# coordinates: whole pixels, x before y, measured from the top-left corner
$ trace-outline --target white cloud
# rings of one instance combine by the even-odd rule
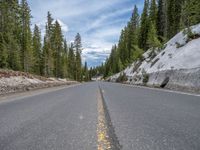
[[[42,30],[42,34],[44,35],[46,20],[47,12],[50,11],[53,18],[58,20],[66,37],[68,41],[73,41],[75,35],[78,31],[82,37],[84,50],[83,53],[83,57],[88,61],[95,61],[100,60],[104,61],[110,52],[111,48],[113,44],[117,43],[121,30],[125,25],[129,19],[134,5],[137,3],[140,11],[143,6],[143,0],[106,0],[102,1],[96,0],[38,0],[28,0],[31,5],[32,14],[34,18],[33,19],[33,24],[37,23]]]
[[[96,32],[92,33],[91,36],[97,39],[105,38],[109,37],[118,36],[121,30],[121,27],[110,27],[112,28],[108,28],[104,29],[105,28],[101,29],[97,29]]]
[[[69,31],[69,29],[67,25],[59,19],[57,19],[57,20],[61,27],[63,32],[65,32],[65,33]]]
[[[73,18],[77,16],[81,16],[85,15],[86,16],[91,15],[91,13],[94,13],[116,5],[127,1],[129,0],[123,0],[123,2],[120,0],[105,0],[104,2],[97,0],[67,0],[69,1],[63,0],[35,0],[33,1],[29,0],[30,3],[36,5],[33,5],[34,13],[39,15],[36,16],[39,17],[41,16],[41,12],[45,12],[50,11],[57,17],[66,18]]]
[[[132,7],[128,7],[130,8],[126,8],[122,10],[118,10],[110,13],[108,14],[106,13],[102,15],[93,22],[88,29],[89,30],[97,28],[103,26],[101,25],[105,25],[105,23],[109,22],[108,19],[113,17],[117,17],[116,16],[124,14],[131,11],[132,9]],[[112,21],[113,23],[113,20]]]

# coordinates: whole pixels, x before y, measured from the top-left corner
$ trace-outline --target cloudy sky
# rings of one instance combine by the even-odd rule
[[[32,19],[32,24],[38,24],[41,28],[43,33],[46,20],[47,12],[50,11],[54,19],[59,20],[60,24],[61,24],[64,35],[69,42],[73,40],[77,32],[81,33],[83,46],[84,48],[83,53],[83,57],[84,61],[87,61],[89,66],[95,66],[100,64],[108,57],[111,48],[113,44],[117,43],[120,33],[121,29],[125,26],[130,17],[135,4],[138,6],[140,13],[143,6],[143,0],[28,0],[29,4],[31,8],[33,18]]]

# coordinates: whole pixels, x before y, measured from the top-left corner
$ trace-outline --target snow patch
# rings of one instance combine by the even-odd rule
[[[25,91],[33,89],[50,87],[55,86],[62,85],[66,85],[78,83],[76,82],[65,79],[47,78],[39,76],[33,75],[27,73],[11,71],[7,70],[0,70],[0,95],[3,94],[17,92]]]

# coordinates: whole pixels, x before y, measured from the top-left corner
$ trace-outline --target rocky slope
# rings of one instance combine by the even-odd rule
[[[143,59],[133,63],[132,65],[128,67],[123,71],[115,75],[111,76],[108,80],[114,82],[118,81],[121,76],[123,75],[127,77],[125,83],[131,84],[152,86],[157,87],[167,88],[185,91],[196,92],[200,92],[200,24],[191,27],[191,34],[186,33],[186,29],[179,33],[168,42],[161,48],[154,49],[150,49],[145,53],[143,55]]]

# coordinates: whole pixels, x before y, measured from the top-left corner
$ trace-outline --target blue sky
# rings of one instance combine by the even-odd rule
[[[68,42],[73,41],[75,35],[78,31],[82,37],[83,48],[84,48],[82,55],[83,57],[83,61],[87,61],[89,66],[96,66],[102,63],[108,57],[111,48],[113,44],[117,43],[120,35],[121,30],[126,24],[130,17],[135,4],[138,6],[140,13],[143,7],[143,0],[28,0],[29,4],[31,8],[32,20],[32,24],[38,24],[44,34],[44,28],[46,20],[47,12],[50,11],[54,19],[59,20],[62,27],[63,32]]]

